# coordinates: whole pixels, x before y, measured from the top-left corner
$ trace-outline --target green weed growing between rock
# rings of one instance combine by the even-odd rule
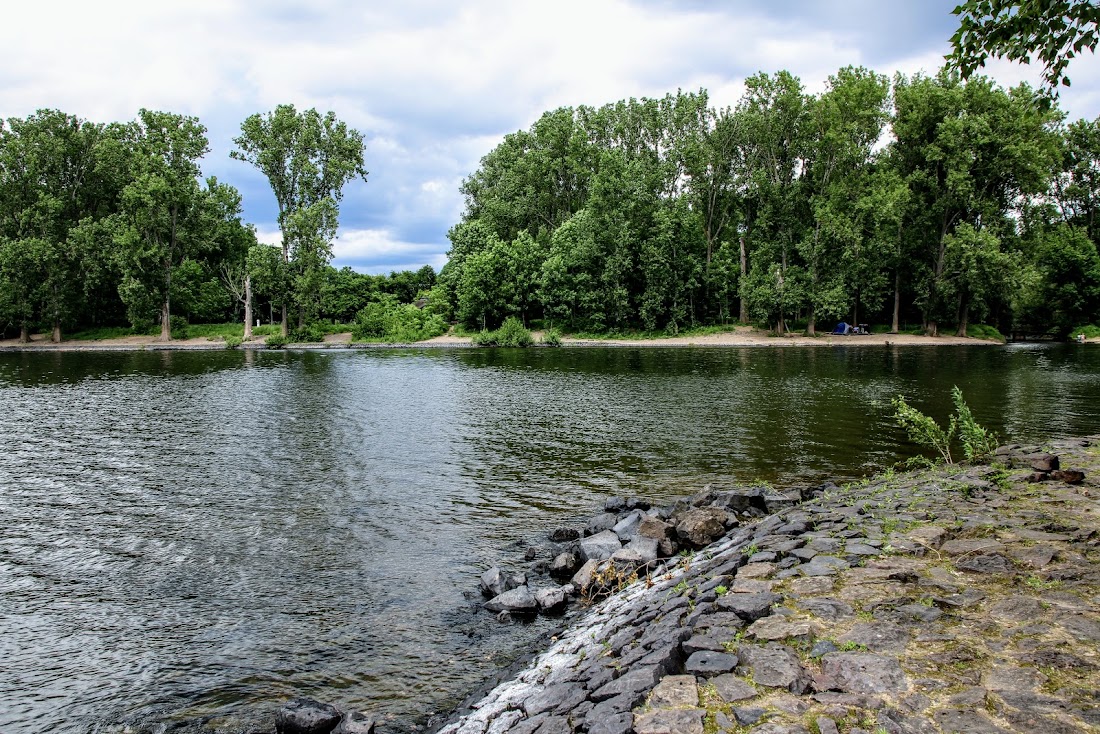
[[[935,450],[946,464],[956,463],[952,454],[952,444],[958,437],[966,460],[972,461],[991,454],[997,448],[997,438],[995,434],[977,423],[959,388],[955,386],[952,391],[952,399],[955,406],[955,414],[951,416],[946,428],[941,427],[935,420],[909,405],[901,395],[891,401],[895,409],[894,417],[900,427],[905,429],[910,439],[923,447]]]

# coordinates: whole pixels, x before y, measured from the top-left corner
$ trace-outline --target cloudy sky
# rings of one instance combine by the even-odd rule
[[[187,0],[79,2],[24,2],[6,10],[0,33],[0,117],[23,117],[40,108],[56,108],[96,121],[130,120],[141,106],[197,115],[208,128],[212,147],[203,171],[240,188],[247,218],[267,241],[276,241],[275,204],[265,179],[247,164],[228,159],[242,119],[285,103],[331,111],[366,135],[369,182],[349,185],[345,192],[334,264],[373,273],[445,263],[446,233],[462,213],[459,183],[507,133],[529,126],[543,111],[566,105],[600,105],[622,99],[706,88],[716,106],[735,105],[750,73],[787,69],[799,76],[810,91],[820,91],[827,76],[846,64],[863,65],[883,73],[937,70],[954,29],[953,0],[632,0],[496,0],[365,2],[358,0],[266,0]],[[1089,55],[1069,66],[1074,86],[1061,100],[1072,118],[1100,115],[1100,64]],[[989,70],[1005,86],[1038,78],[1037,72],[996,62]]]

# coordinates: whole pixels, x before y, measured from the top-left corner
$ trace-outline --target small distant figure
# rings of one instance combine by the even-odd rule
[[[1076,336],[1076,341],[1081,344],[1085,343],[1086,338],[1084,333],[1081,333]]]

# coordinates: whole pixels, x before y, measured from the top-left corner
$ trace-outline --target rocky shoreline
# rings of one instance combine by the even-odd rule
[[[584,530],[555,530],[552,561],[541,560],[530,572],[537,584],[572,573],[567,584],[532,588],[531,582],[491,569],[481,581],[490,612],[509,616],[559,610],[570,597],[590,605],[537,656],[488,693],[468,703],[437,729],[442,734],[551,734],[573,732],[592,734],[709,734],[720,731],[765,734],[926,734],[953,732],[1098,732],[1100,720],[1100,437],[999,449],[993,465],[947,467],[883,477],[842,489],[827,485],[782,494],[759,488],[713,488],[666,508],[650,508],[638,500],[614,500]],[[332,709],[322,724],[312,703],[297,702],[279,712],[278,733],[372,731],[370,716],[354,718]],[[567,570],[570,553],[580,568]],[[522,597],[517,610],[503,604]]]

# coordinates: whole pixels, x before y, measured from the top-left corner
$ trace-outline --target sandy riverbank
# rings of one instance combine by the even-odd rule
[[[672,347],[767,347],[792,346],[809,347],[891,345],[915,346],[962,345],[989,345],[997,342],[951,336],[928,337],[905,334],[886,334],[838,336],[824,335],[809,337],[799,334],[776,336],[761,330],[746,326],[727,332],[702,335],[669,337],[656,339],[588,339],[562,338],[562,347],[620,347],[643,348]],[[63,350],[67,351],[172,349],[189,350],[218,350],[224,348],[224,342],[204,337],[160,342],[155,336],[131,336],[100,340],[64,340],[57,344],[52,343],[47,334],[34,334],[29,343],[21,343],[16,339],[0,340],[0,350]],[[368,346],[352,344],[350,332],[328,335],[323,343],[294,345],[294,347],[315,349]],[[418,347],[456,347],[473,346],[470,338],[448,334],[414,344]],[[264,343],[264,337],[242,346],[258,347]],[[535,331],[536,342],[542,336]]]

